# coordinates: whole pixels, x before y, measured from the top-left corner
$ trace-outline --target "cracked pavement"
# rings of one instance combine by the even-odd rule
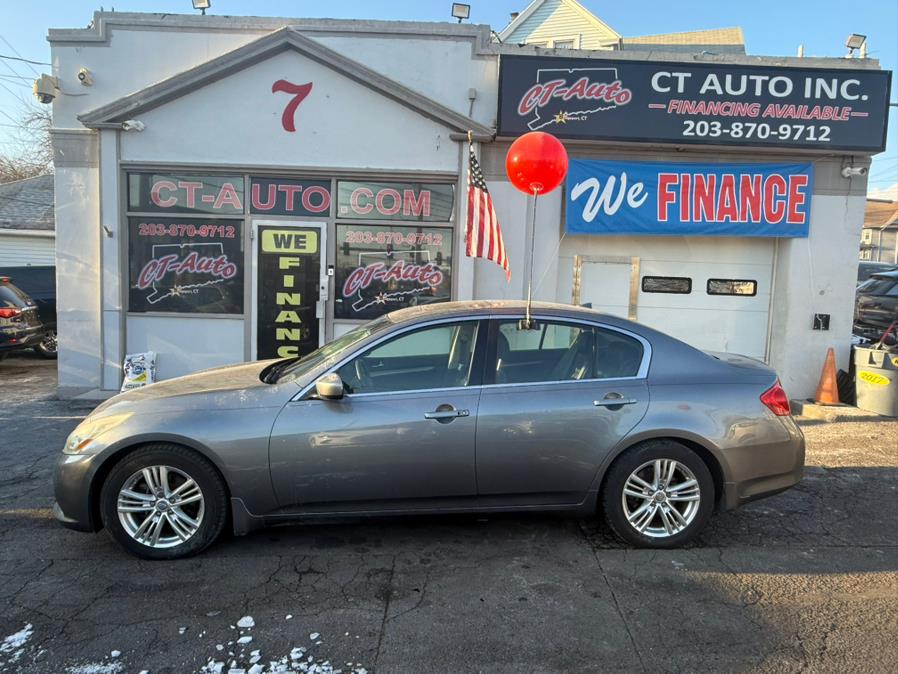
[[[198,557],[175,562],[145,562],[128,556],[104,533],[82,534],[61,528],[52,518],[51,468],[65,437],[89,410],[55,399],[55,365],[25,352],[0,364],[0,671],[19,672],[103,672],[195,672],[214,659],[247,667],[250,650],[261,650],[261,665],[288,655],[297,645],[316,661],[347,672],[364,667],[368,672],[549,672],[626,671],[893,672],[898,651],[898,421],[800,422],[808,439],[807,476],[797,488],[734,512],[717,514],[698,543],[680,551],[627,550],[600,522],[545,515],[350,520],[326,525],[273,528],[242,538],[227,538]],[[33,632],[21,648],[4,650],[3,639],[30,624]],[[256,620],[248,632],[230,627],[247,614]],[[254,637],[249,646],[235,644],[240,633]]]

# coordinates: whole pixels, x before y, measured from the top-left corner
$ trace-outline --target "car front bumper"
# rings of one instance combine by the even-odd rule
[[[69,528],[81,531],[96,531],[102,527],[91,506],[92,502],[91,486],[97,463],[97,455],[75,455],[61,454],[55,466],[53,482],[56,501],[53,508],[56,519],[63,525]]]

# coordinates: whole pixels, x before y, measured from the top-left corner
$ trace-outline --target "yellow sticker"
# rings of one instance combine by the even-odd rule
[[[289,252],[294,253],[318,253],[318,231],[310,230],[288,229],[268,229],[262,231],[262,252],[269,253]]]
[[[859,378],[868,383],[881,386],[886,386],[890,384],[890,380],[886,377],[869,371],[861,371],[857,374]]]
[[[894,364],[897,368],[898,366],[898,357],[893,357],[892,360],[893,366]]]

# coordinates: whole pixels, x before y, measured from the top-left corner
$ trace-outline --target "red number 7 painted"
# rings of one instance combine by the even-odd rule
[[[300,85],[293,84],[283,79],[279,79],[272,86],[272,93],[282,92],[295,95],[285,107],[282,116],[282,125],[285,131],[292,132],[296,132],[295,121],[295,113],[299,105],[309,94],[313,86],[312,82]]]

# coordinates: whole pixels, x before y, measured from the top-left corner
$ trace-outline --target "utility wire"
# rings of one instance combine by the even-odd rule
[[[51,66],[51,63],[35,61],[27,59],[11,56],[0,54],[0,59],[19,61],[24,62],[28,64],[40,65]]]
[[[39,76],[40,74],[30,63],[36,63],[23,58],[20,52],[2,35],[0,35],[0,39],[24,62],[28,65],[29,69],[35,74]]]

